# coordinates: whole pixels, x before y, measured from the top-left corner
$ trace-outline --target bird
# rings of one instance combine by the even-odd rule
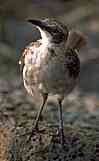
[[[64,143],[64,126],[63,119],[62,104],[64,99],[76,86],[78,84],[80,72],[80,60],[78,55],[80,48],[84,46],[86,42],[84,34],[79,31],[73,30],[69,31],[66,25],[56,20],[46,18],[48,19],[28,19],[27,22],[30,23],[38,29],[41,35],[40,39],[34,42],[32,42],[27,46],[25,47],[19,60],[19,64],[22,65],[23,77],[24,86],[29,94],[30,94],[32,97],[36,89],[39,93],[40,93],[43,99],[42,98],[42,103],[37,115],[33,128],[31,135],[32,137],[33,131],[34,129],[38,131],[39,131],[39,124],[40,118],[42,114],[43,109],[47,101],[49,95],[56,95],[57,97],[59,112],[59,130],[60,142],[63,147]]]

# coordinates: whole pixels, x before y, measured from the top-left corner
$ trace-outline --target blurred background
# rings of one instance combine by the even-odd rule
[[[37,40],[40,36],[39,32],[31,25],[27,23],[27,18],[54,18],[62,22],[67,25],[69,29],[73,28],[82,31],[86,35],[87,39],[87,45],[79,54],[81,62],[81,68],[80,81],[77,89],[64,100],[64,119],[66,123],[76,124],[80,126],[98,126],[99,110],[99,1],[97,0],[60,0],[23,0],[0,0],[0,116],[1,124],[9,126],[14,126],[20,124],[20,122],[32,120],[39,107],[38,103],[39,96],[35,96],[35,98],[31,98],[27,93],[24,88],[22,80],[22,75],[18,62],[22,51],[26,45],[33,41]],[[45,109],[46,113],[44,116],[45,120],[52,122],[58,120],[57,107],[57,101],[53,98],[50,97],[47,106]],[[10,119],[10,123],[6,121]]]

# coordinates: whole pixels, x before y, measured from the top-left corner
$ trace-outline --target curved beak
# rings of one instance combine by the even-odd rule
[[[40,28],[49,32],[51,31],[51,27],[48,26],[50,25],[46,24],[48,23],[42,20],[30,19],[29,18],[28,22],[31,23],[36,26],[40,27]]]

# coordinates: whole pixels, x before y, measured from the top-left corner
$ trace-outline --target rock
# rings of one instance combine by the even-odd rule
[[[98,158],[99,160],[98,154],[96,150],[96,146],[98,145],[98,133],[92,129],[84,129],[72,126],[68,126],[68,124],[65,128],[65,136],[64,149],[62,149],[62,145],[61,147],[59,136],[56,133],[57,129],[55,126],[51,126],[43,124],[40,128],[41,132],[39,133],[35,131],[34,132],[32,138],[29,140],[28,141],[29,138],[32,126],[31,125],[27,127],[22,125],[22,127],[16,129],[15,132],[13,141],[10,143],[9,150],[10,158],[9,156],[9,161],[82,161],[82,160],[86,161],[90,161],[92,160],[97,161]]]

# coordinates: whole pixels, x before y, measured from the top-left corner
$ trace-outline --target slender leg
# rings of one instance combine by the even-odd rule
[[[45,104],[47,100],[48,96],[49,95],[44,93],[43,96],[43,100],[42,104],[38,113],[35,121],[33,129],[34,128],[38,130],[38,123],[42,112]]]
[[[38,124],[40,119],[41,114],[43,110],[43,109],[48,97],[48,94],[43,94],[43,101],[39,111],[36,118],[33,128],[28,140],[29,141],[33,135],[35,130],[39,132]]]
[[[62,99],[58,99],[59,105],[59,133],[60,137],[61,145],[64,146],[64,130],[63,123],[62,110]]]

